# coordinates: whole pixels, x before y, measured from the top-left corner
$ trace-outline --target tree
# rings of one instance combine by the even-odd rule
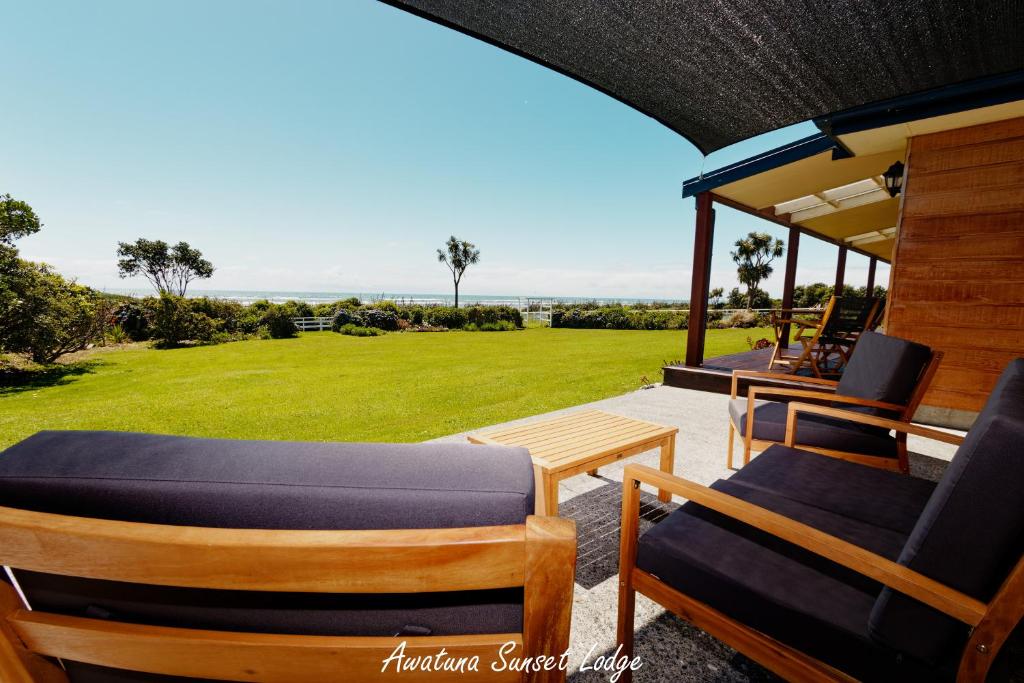
[[[445,264],[451,272],[453,277],[455,294],[454,307],[458,309],[458,296],[459,286],[463,275],[468,266],[479,262],[480,251],[474,247],[475,245],[467,241],[461,241],[452,235],[446,243],[445,249],[437,249],[438,261]]]
[[[709,292],[708,299],[710,307],[716,309],[721,308],[723,304],[722,299],[724,295],[724,288],[719,287],[710,290]]]
[[[65,279],[46,265],[33,263],[18,259],[18,268],[5,278],[15,296],[13,306],[0,312],[0,344],[9,351],[28,353],[36,363],[51,363],[64,354],[84,349],[102,330],[104,308],[93,290]]]
[[[141,274],[153,285],[159,295],[184,296],[190,282],[196,279],[208,279],[213,275],[214,268],[211,262],[202,258],[202,253],[183,241],[171,247],[165,241],[140,238],[134,243],[119,242],[117,254],[119,258],[118,264],[119,276],[123,278]]]
[[[739,281],[746,286],[748,291],[747,304],[748,309],[753,308],[753,300],[759,284],[770,276],[773,270],[770,264],[774,259],[782,256],[784,252],[784,244],[781,240],[772,238],[768,233],[751,232],[745,239],[740,239],[735,243],[736,251],[730,253],[738,267],[737,272]]]
[[[738,288],[734,287],[729,293],[725,302],[727,308],[736,309],[747,307],[756,309],[771,308],[773,304],[769,294],[763,290],[758,288],[754,290],[752,298],[749,292],[743,292]]]

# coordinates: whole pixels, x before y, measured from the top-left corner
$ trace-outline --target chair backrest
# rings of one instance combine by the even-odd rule
[[[824,326],[823,336],[852,337],[862,333],[874,319],[879,302],[876,297],[851,297],[844,296],[837,297],[833,311]]]
[[[982,411],[951,462],[906,543],[897,562],[983,602],[991,600],[1024,552],[1024,359],[1016,359],[1005,369]],[[890,647],[928,661],[938,661],[949,654],[951,646],[963,646],[967,636],[966,626],[889,588],[880,594],[869,620],[870,635]]]
[[[33,611],[0,600],[15,641],[37,654],[65,659],[69,681],[96,675],[94,667],[213,679],[279,681],[332,681],[342,670],[358,681],[381,677],[382,662],[405,640],[405,655],[434,654],[443,646],[450,654],[491,661],[508,641],[519,653],[558,654],[567,646],[575,555],[575,529],[569,520],[533,517],[532,462],[522,449],[463,445],[322,444],[225,441],[132,434],[51,432],[34,436],[0,455],[0,561],[10,568]]]
[[[915,397],[919,399],[924,390],[937,362],[932,350],[924,345],[899,338],[868,331],[861,335],[850,359],[843,372],[836,389],[837,394],[908,406]],[[862,412],[878,415],[889,416],[885,410],[871,407],[856,407]],[[845,409],[852,409],[847,405],[840,405]]]

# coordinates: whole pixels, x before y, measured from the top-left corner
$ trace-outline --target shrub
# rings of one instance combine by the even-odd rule
[[[463,329],[466,331],[479,331],[483,332],[498,331],[514,331],[518,329],[514,323],[506,320],[499,320],[494,322],[486,322],[478,324],[470,322]]]
[[[355,314],[355,322],[364,327],[376,328],[387,331],[397,331],[399,328],[397,313],[390,310],[385,310],[377,308],[368,308],[359,310]]]
[[[757,326],[758,321],[758,317],[753,311],[736,311],[722,318],[722,324],[724,327],[739,328],[749,328]]]
[[[448,328],[449,329],[461,329],[467,324],[468,318],[464,309],[442,306],[429,308],[426,314],[426,320],[431,326]]]
[[[336,302],[330,303],[321,303],[314,306],[313,309],[312,317],[333,317],[337,309],[339,308]]]
[[[332,331],[339,332],[341,328],[347,325],[356,325],[356,317],[353,311],[347,308],[341,307],[336,310],[332,322]]]
[[[0,340],[7,351],[28,353],[35,362],[49,364],[64,354],[84,349],[90,342],[99,337],[105,321],[100,319],[97,294],[90,289],[67,280],[47,266],[26,261],[18,261],[5,275],[3,284],[13,295],[9,318],[5,314],[0,331]]]
[[[112,322],[123,330],[127,337],[134,341],[143,341],[149,339],[151,312],[142,302],[130,301],[119,304],[115,309],[112,315]]]
[[[468,322],[478,326],[488,323],[496,323],[500,321],[508,322],[517,327],[523,327],[522,315],[518,309],[508,306],[472,306],[464,309]]]
[[[239,332],[255,332],[255,326],[248,330],[241,329],[252,324],[250,318],[258,319],[253,311],[237,302],[219,299],[213,299],[205,297],[188,299],[190,309],[193,313],[202,314],[215,321],[218,330],[231,334]]]
[[[342,326],[337,330],[340,334],[344,335],[360,337],[370,337],[381,336],[387,333],[384,330],[373,327],[360,326],[349,323]]]
[[[388,300],[381,300],[373,303],[369,308],[392,312],[397,315],[399,314],[400,310],[399,306],[394,301]]]
[[[313,317],[314,313],[313,307],[308,303],[303,301],[289,300],[284,303],[279,305],[290,317]]]
[[[275,339],[290,338],[297,336],[298,330],[293,321],[293,317],[299,317],[293,315],[294,310],[286,305],[278,305],[272,307],[265,312],[260,322],[261,326],[265,327],[270,337]]]
[[[116,323],[111,326],[107,332],[107,337],[112,344],[123,344],[129,341],[130,337],[121,325]]]
[[[202,342],[211,342],[218,331],[216,322],[205,313],[192,312],[190,300],[178,296],[163,294],[160,298],[154,300],[155,306],[152,328],[152,338],[157,342],[157,346],[165,348],[176,346],[187,340]]]

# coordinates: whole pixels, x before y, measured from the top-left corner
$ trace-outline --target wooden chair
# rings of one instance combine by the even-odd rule
[[[822,375],[835,376],[840,375],[844,366],[848,363],[860,335],[877,323],[876,319],[881,303],[879,299],[872,297],[861,298],[851,297],[841,297],[836,300],[833,311],[818,337],[817,345],[812,351],[815,360],[813,365],[818,368]]]
[[[837,297],[832,296],[819,316],[796,317],[799,309],[777,309],[770,312],[770,321],[774,331],[776,342],[769,364],[769,372],[777,365],[787,366],[790,373],[795,374],[806,364],[817,378],[822,376],[818,364],[818,359],[814,352],[817,348],[819,338],[830,319],[836,304]],[[795,355],[790,353],[782,345],[787,330],[791,326],[797,331],[791,340],[801,343],[801,352]]]
[[[623,657],[633,656],[635,595],[638,591],[789,681],[930,680],[984,681],[1012,630],[1024,619],[1024,549],[1019,533],[1024,517],[1019,491],[1024,481],[1024,358],[1007,368],[967,438],[865,413],[853,418],[835,407],[789,403],[786,446],[773,446],[749,467],[709,487],[635,464],[625,467],[621,532],[618,631]],[[867,425],[960,445],[938,485],[832,459],[795,448],[802,414],[856,419]],[[638,538],[640,484],[671,492],[690,501]]]
[[[943,353],[897,338],[869,332],[840,381],[734,369],[732,378],[727,453],[727,466],[732,469],[735,436],[738,432],[743,440],[743,465],[749,464],[752,450],[762,451],[774,443],[783,443],[786,414],[785,404],[764,398],[798,399],[805,401],[818,401],[847,408],[842,414],[859,415],[866,411],[909,422],[919,406],[943,357]],[[909,468],[905,433],[897,432],[894,438],[879,430],[866,430],[840,420],[819,420],[812,431],[806,431],[799,445],[802,449],[864,464],[907,473]],[[745,398],[738,397],[740,380],[777,380],[773,383],[749,384]],[[838,444],[848,444],[846,451]]]
[[[523,587],[523,632],[459,636],[343,637],[233,632],[145,625],[27,610],[10,584],[0,582],[0,679],[5,683],[56,683],[70,680],[53,658],[156,674],[224,680],[294,683],[334,680],[403,680],[414,674],[382,671],[382,663],[405,640],[405,656],[436,655],[443,647],[452,658],[480,656],[480,673],[433,672],[429,680],[564,681],[565,672],[492,672],[489,665],[505,645],[507,656],[560,655],[568,646],[576,547],[574,522],[558,518],[529,516],[524,525],[428,530],[332,531],[243,530],[156,525],[75,517],[0,507],[0,563],[25,570],[114,581],[195,588],[314,593],[413,593]]]

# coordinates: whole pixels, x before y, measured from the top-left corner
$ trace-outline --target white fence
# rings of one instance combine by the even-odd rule
[[[332,321],[332,317],[306,317],[302,318],[292,318],[293,322],[300,331],[322,331],[331,329]]]

